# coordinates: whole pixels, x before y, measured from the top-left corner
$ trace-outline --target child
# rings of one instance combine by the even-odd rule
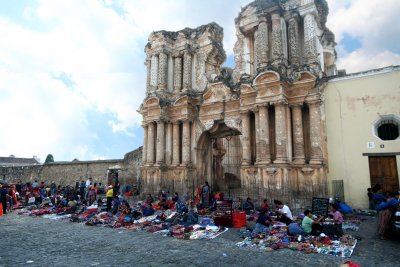
[[[338,205],[336,204],[332,204],[331,207],[331,212],[330,214],[333,218],[333,220],[335,224],[335,226],[332,234],[337,236],[340,237],[343,235],[342,225],[343,221],[343,217],[341,213],[338,210]]]

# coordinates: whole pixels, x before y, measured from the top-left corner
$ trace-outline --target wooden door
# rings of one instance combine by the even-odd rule
[[[396,160],[396,156],[370,156],[369,159],[370,178],[371,182],[371,187],[379,183],[382,187],[383,192],[388,191],[393,192],[399,190],[399,184],[397,168]]]

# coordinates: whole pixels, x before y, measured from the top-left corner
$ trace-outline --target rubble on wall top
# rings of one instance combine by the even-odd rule
[[[241,8],[238,16],[235,20],[235,24],[240,20],[246,10],[250,7],[256,8],[256,15],[260,15],[266,13],[264,12],[269,12],[278,10],[285,11],[283,10],[289,11],[298,8],[302,5],[302,0],[256,0],[252,2]],[[320,18],[318,22],[320,24],[321,28],[325,28],[326,23],[329,10],[328,4],[326,0],[311,0],[315,5],[318,12],[319,18]]]
[[[163,30],[159,31],[155,31],[151,34],[149,40],[153,36],[162,36],[170,39],[175,40],[178,38],[179,34],[183,34],[184,35],[186,39],[194,38],[198,38],[200,36],[205,32],[208,31],[212,33],[218,37],[222,38],[223,34],[223,28],[216,23],[215,22],[211,22],[211,23],[204,25],[198,27],[193,29],[188,27],[183,29],[179,31],[169,31]]]

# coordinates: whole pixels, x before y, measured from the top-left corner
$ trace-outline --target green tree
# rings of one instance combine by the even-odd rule
[[[44,164],[53,163],[54,162],[54,158],[52,154],[48,154],[47,156]]]

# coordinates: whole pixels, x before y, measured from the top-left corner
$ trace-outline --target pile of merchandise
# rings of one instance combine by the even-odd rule
[[[287,233],[287,227],[285,224],[277,223],[272,226],[272,228],[268,234],[252,234],[249,230],[241,229],[240,234],[244,240],[236,244],[236,246],[260,249],[269,252],[276,250],[285,248],[288,249],[301,251],[307,254],[314,253],[326,254],[343,257],[350,257],[352,254],[357,243],[356,239],[350,235],[346,234],[338,239],[334,239],[322,234],[319,236],[301,236],[303,235],[289,236]]]
[[[171,236],[180,239],[185,239],[190,240],[201,239],[210,240],[220,235],[229,229],[225,227],[215,226],[212,219],[207,217],[200,218],[200,224],[190,225],[183,223],[181,214],[170,210],[163,211],[159,210],[153,215],[145,217],[140,217],[136,219],[129,215],[118,214],[114,216],[111,212],[102,211],[96,207],[87,207],[76,213],[67,208],[57,208],[47,205],[45,206],[30,206],[17,214],[21,215],[38,216],[43,216],[43,218],[54,220],[68,220],[71,222],[81,223],[90,226],[100,226],[121,229],[125,229],[148,232],[163,236]],[[203,216],[211,216],[210,212],[207,214],[204,209]]]

